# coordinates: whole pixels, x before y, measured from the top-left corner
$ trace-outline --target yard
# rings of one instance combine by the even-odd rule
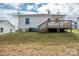
[[[17,33],[19,32],[13,33],[2,35],[0,35],[0,55],[3,56],[8,56],[10,55],[15,56],[19,55],[17,56],[29,56],[27,55],[34,56],[52,56],[50,55],[55,56],[53,55],[60,56],[58,55],[63,56],[63,55],[66,56],[75,55],[79,56],[79,30],[73,30],[73,32],[71,33],[46,33],[40,34],[36,32],[32,32],[20,33],[21,32]]]

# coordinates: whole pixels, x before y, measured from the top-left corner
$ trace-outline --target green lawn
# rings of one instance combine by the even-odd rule
[[[73,30],[73,32],[71,33],[67,32],[69,33],[45,33],[41,34],[37,32],[25,32],[23,33],[19,32],[13,33],[2,35],[0,35],[0,55],[44,55],[42,56],[46,55],[50,56],[48,55],[78,55],[79,57],[79,30]]]

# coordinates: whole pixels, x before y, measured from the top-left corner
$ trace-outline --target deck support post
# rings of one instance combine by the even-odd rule
[[[60,19],[59,21],[59,25],[58,32],[60,32]]]
[[[71,22],[71,33],[72,31],[72,20]]]
[[[67,28],[65,30],[67,33]]]
[[[60,33],[60,28],[58,30]]]
[[[47,34],[48,32],[48,20],[47,22]]]
[[[71,27],[70,32],[72,32],[72,28]]]
[[[59,28],[57,28],[57,32],[59,32]]]

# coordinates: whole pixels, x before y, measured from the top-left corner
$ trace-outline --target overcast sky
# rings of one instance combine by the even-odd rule
[[[50,10],[52,14],[56,14],[58,10],[59,10],[61,14],[63,14],[67,15],[65,19],[69,20],[67,19],[76,21],[76,19],[79,15],[79,3],[0,3],[0,20],[3,20],[1,19],[5,20],[9,20],[13,25],[17,27],[18,25],[18,21],[17,14],[19,9],[19,13],[24,14],[30,14],[43,13],[47,13],[47,11],[45,10],[49,9]]]

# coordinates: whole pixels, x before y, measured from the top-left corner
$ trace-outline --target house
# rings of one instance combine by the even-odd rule
[[[7,20],[0,20],[0,34],[10,33],[11,32],[15,32],[15,27]]]
[[[27,30],[32,31],[45,32],[47,32],[49,29],[51,31],[56,30],[57,32],[64,31],[66,29],[71,29],[72,31],[72,24],[74,24],[76,23],[71,20],[65,20],[65,16],[67,15],[57,14],[49,14],[51,15],[47,14],[19,14],[18,17],[19,21],[18,19],[19,23],[18,21],[18,29],[23,32]]]

